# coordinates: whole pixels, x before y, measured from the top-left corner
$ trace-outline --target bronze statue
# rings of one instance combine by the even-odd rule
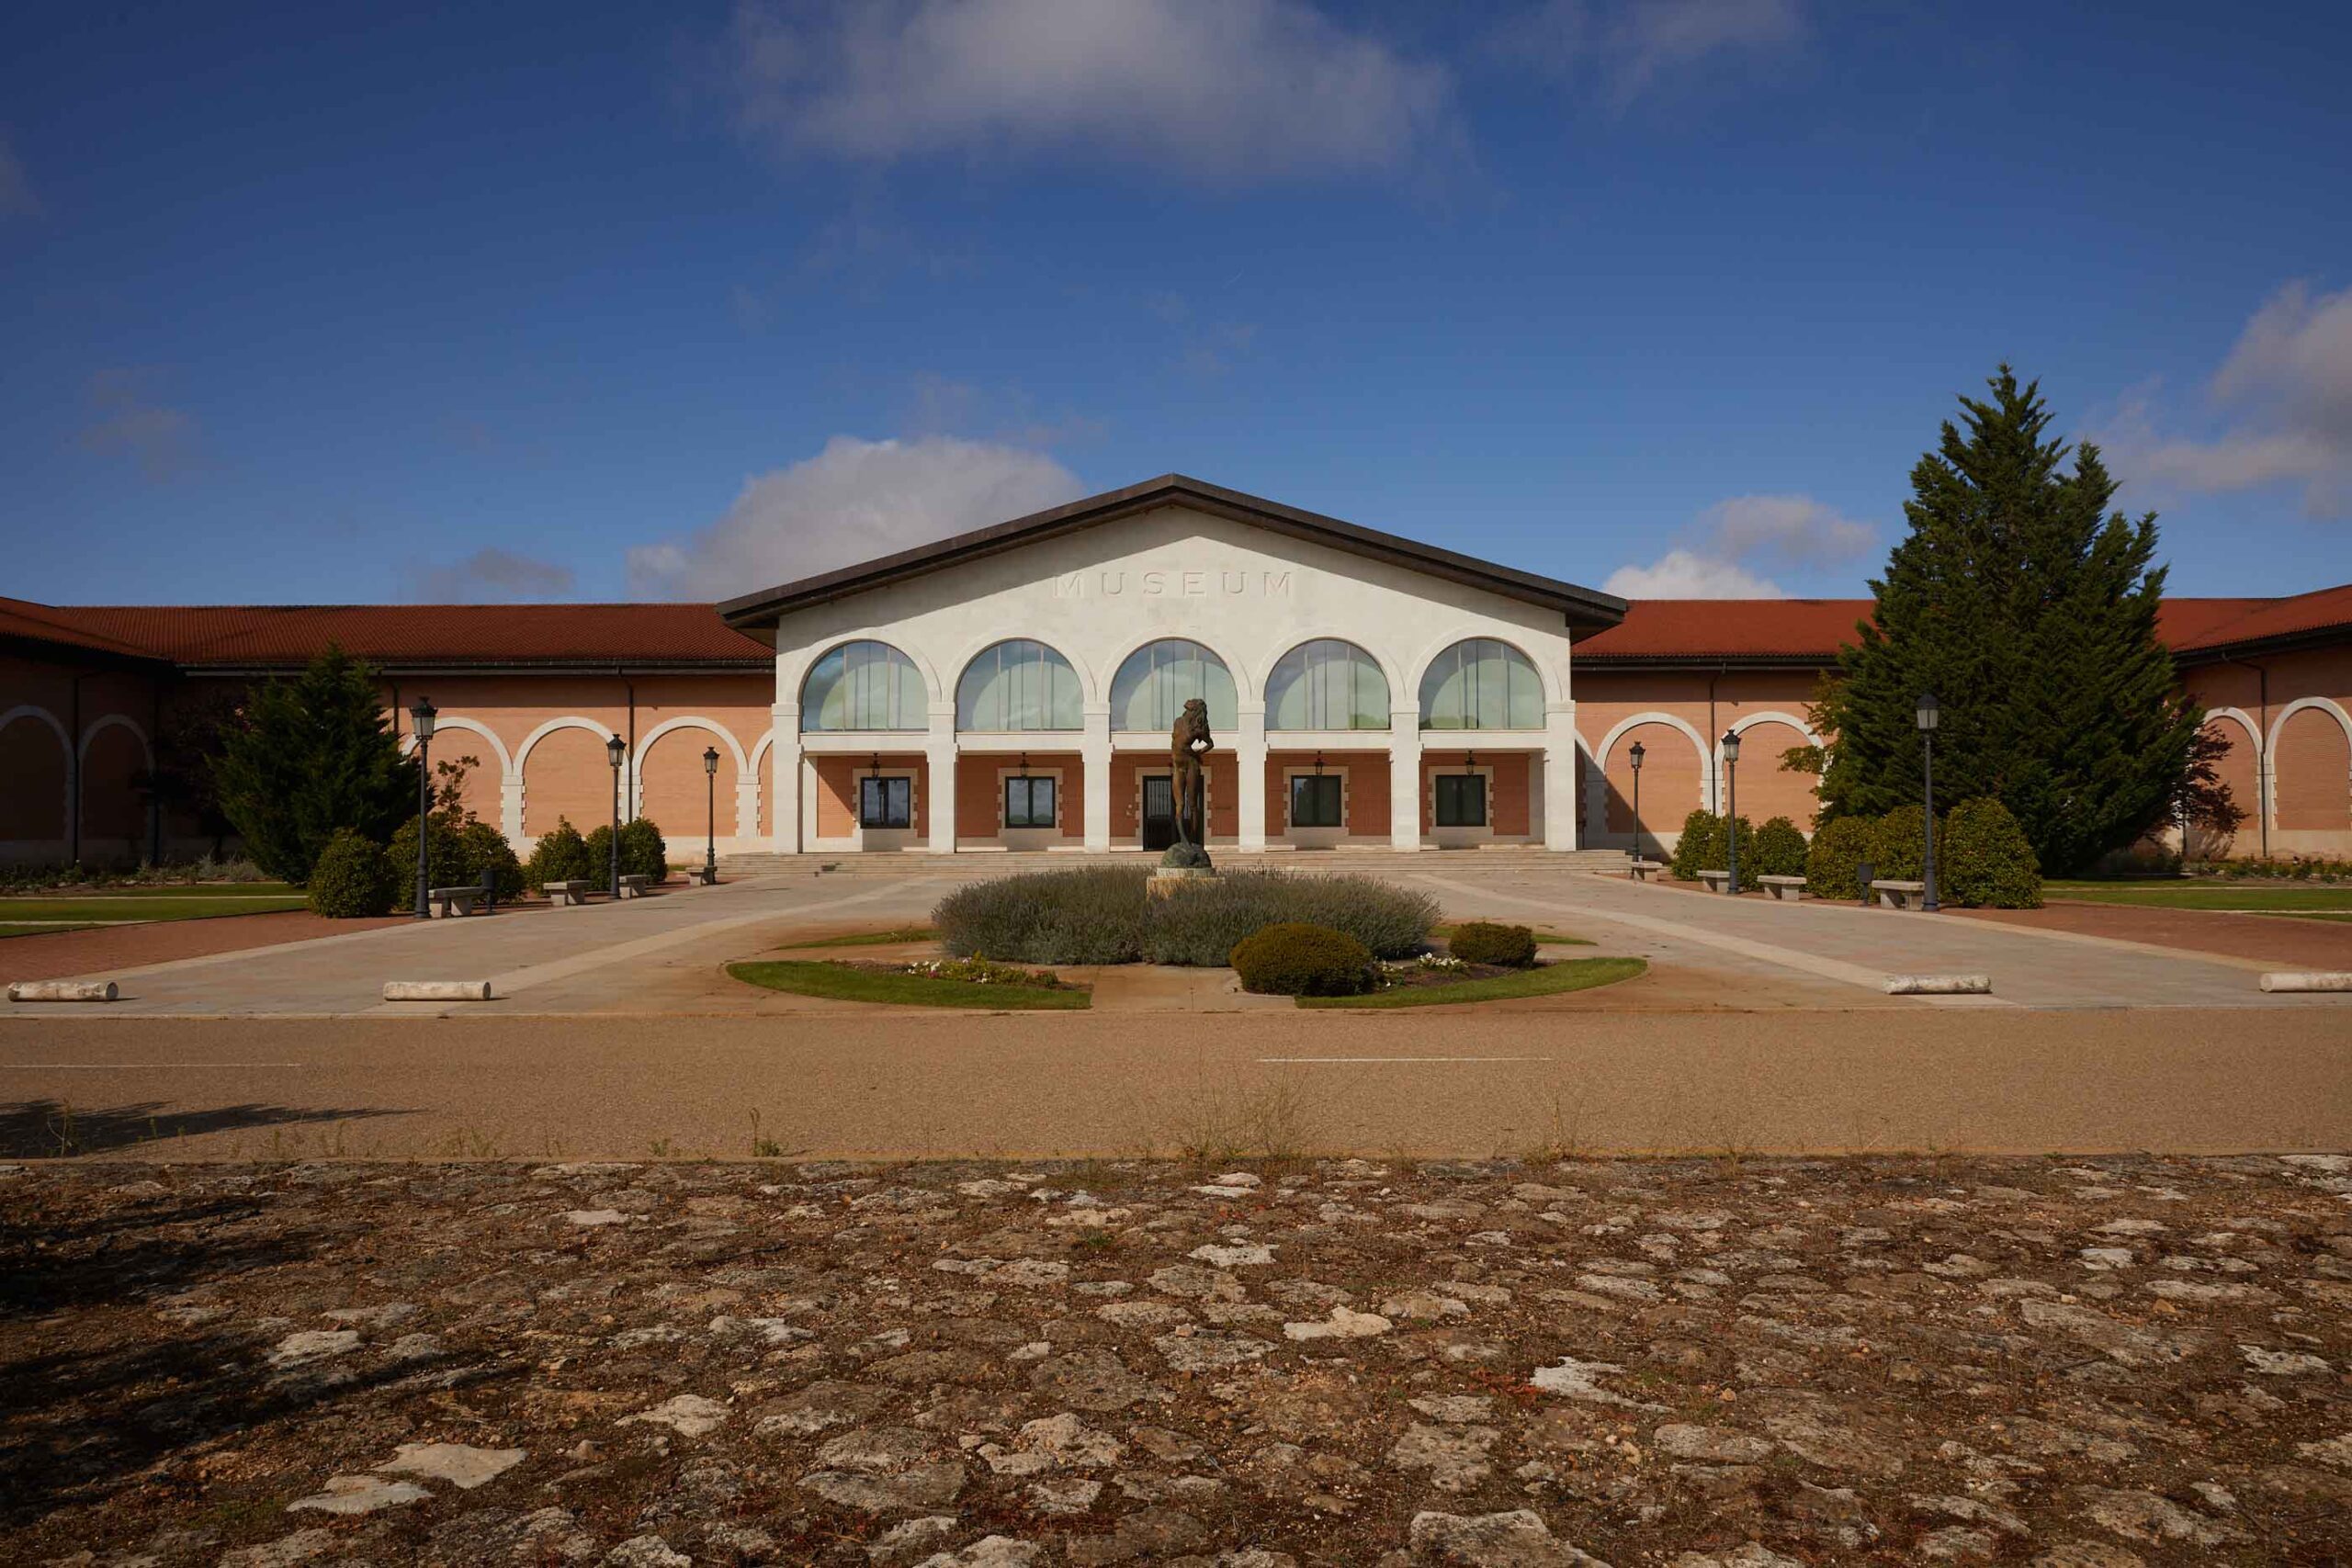
[[[1188,700],[1171,729],[1170,742],[1177,846],[1170,852],[1169,863],[1206,864],[1204,807],[1204,759],[1215,749],[1204,700],[1195,698]]]

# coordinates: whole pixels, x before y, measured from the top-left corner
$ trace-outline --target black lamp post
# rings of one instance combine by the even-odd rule
[[[1639,804],[1640,775],[1645,753],[1644,744],[1637,739],[1632,744],[1628,754],[1633,774],[1633,834],[1634,838],[1633,859],[1637,862],[1643,859],[1641,840],[1642,834]],[[1629,868],[1629,877],[1633,874]]]
[[[1725,771],[1727,798],[1725,813],[1728,872],[1727,893],[1736,896],[1739,891],[1736,835],[1736,766],[1741,746],[1736,731],[1727,729],[1722,738],[1721,746]]]
[[[613,773],[612,800],[612,835],[610,843],[608,896],[617,899],[619,893],[619,834],[621,828],[620,803],[620,784],[621,771],[627,749],[626,744],[616,733],[608,739],[606,748]]]
[[[1925,806],[1924,896],[1922,907],[1925,911],[1935,912],[1939,908],[1936,886],[1935,850],[1935,818],[1932,787],[1932,739],[1939,721],[1939,705],[1932,692],[1921,693],[1917,705],[1917,722],[1923,741],[1923,781]]]
[[[715,840],[715,781],[719,757],[715,747],[707,747],[702,757],[707,777],[707,851],[703,879],[706,886],[716,883]]]
[[[419,919],[429,918],[428,886],[428,812],[430,784],[429,742],[435,731],[437,710],[426,697],[421,696],[409,711],[418,746],[419,785],[418,805],[418,849],[413,914]]]

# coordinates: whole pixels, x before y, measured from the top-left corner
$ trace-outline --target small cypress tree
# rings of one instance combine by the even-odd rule
[[[1921,743],[1915,718],[1917,696],[1932,689],[1942,704],[1935,747],[1937,794],[1947,799],[1995,796],[2018,818],[2043,867],[2072,871],[2134,840],[2163,820],[2188,768],[2202,714],[2178,692],[2170,656],[2155,635],[2165,570],[2155,563],[2154,513],[2132,521],[2107,509],[2117,487],[2089,443],[2074,447],[2047,434],[2052,417],[2037,389],[2002,366],[1986,400],[1962,399],[1964,429],[1945,422],[1939,447],[1914,468],[1908,536],[1894,548],[1883,579],[1872,582],[1875,615],[1840,652],[1839,677],[1813,709],[1816,730],[1836,735],[1820,789],[1827,815],[1878,815],[1921,801]]]
[[[266,872],[296,885],[306,884],[318,856],[338,829],[349,829],[380,845],[414,810],[418,784],[417,763],[401,756],[386,720],[374,671],[332,645],[294,682],[270,681],[249,690],[241,723],[227,735],[211,772],[220,810],[243,839],[247,854]]]

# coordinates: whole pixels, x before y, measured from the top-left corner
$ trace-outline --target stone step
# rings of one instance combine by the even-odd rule
[[[719,857],[720,876],[777,875],[881,877],[917,875],[992,876],[1102,864],[1156,864],[1159,852],[1123,849],[1105,852],[968,851],[947,856],[920,852],[817,852],[797,855],[742,852]],[[1625,851],[1595,849],[1555,852],[1523,845],[1492,849],[1422,851],[1406,855],[1377,849],[1317,852],[1276,851],[1246,856],[1229,848],[1216,852],[1222,866],[1262,866],[1310,873],[1510,869],[1623,875],[1631,860]]]

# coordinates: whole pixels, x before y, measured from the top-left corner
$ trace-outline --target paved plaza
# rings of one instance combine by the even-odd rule
[[[2045,926],[1712,896],[1462,856],[1382,863],[1384,873],[1436,894],[1449,916],[1519,919],[1590,941],[1569,953],[1643,956],[1650,973],[1603,989],[1466,1009],[1329,1014],[1241,994],[1218,972],[1099,971],[1096,1008],[1069,1013],[956,1014],[784,996],[731,980],[724,964],[836,932],[915,924],[957,882],[992,869],[984,856],[949,873],[769,875],[616,904],[387,928],[107,971],[123,996],[107,1006],[9,1005],[0,1016],[0,1129],[8,1153],[232,1158],[292,1155],[642,1157],[654,1153],[876,1157],[1296,1151],[1487,1156],[1533,1150],[2328,1150],[2352,1145],[2352,998],[2262,993],[2263,958],[2154,945]],[[387,979],[487,978],[497,999],[470,1004],[382,1003]],[[1984,973],[1991,997],[1889,997],[1889,973]],[[2323,926],[2296,937],[2352,945],[2352,929]]]

